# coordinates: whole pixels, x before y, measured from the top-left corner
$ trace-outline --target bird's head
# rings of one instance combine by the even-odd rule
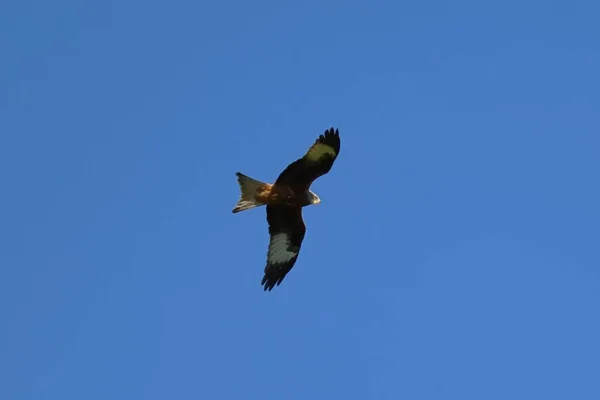
[[[309,190],[308,193],[309,201],[311,205],[318,204],[322,201],[321,200],[318,195],[317,195],[313,192]]]

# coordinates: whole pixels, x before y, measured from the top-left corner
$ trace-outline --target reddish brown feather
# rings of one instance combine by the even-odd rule
[[[270,185],[266,187],[261,191],[256,194],[256,199],[262,203],[269,205],[287,205],[292,206],[301,205],[302,198],[299,194],[294,192],[289,186],[283,185]]]

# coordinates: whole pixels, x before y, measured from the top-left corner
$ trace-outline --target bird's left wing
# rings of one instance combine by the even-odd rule
[[[281,205],[268,205],[266,208],[267,220],[269,227],[270,240],[267,257],[267,263],[264,272],[264,276],[261,283],[264,287],[264,291],[271,290],[275,285],[279,286],[288,272],[292,269],[297,259],[306,230],[302,215],[302,211],[301,207],[292,207]]]
[[[303,157],[293,162],[280,174],[275,183],[277,185],[284,185],[292,187],[295,191],[302,192],[308,189],[314,180],[330,171],[340,151],[340,139],[338,129],[330,128],[319,136]]]

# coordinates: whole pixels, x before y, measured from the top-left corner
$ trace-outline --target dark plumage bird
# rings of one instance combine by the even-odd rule
[[[270,237],[270,241],[267,256],[267,262],[261,283],[265,290],[272,290],[274,286],[279,285],[296,262],[306,230],[302,215],[302,207],[320,203],[320,198],[309,189],[312,183],[319,177],[329,172],[340,151],[340,141],[338,129],[330,128],[320,135],[304,156],[288,165],[273,184],[258,181],[238,172],[237,175],[241,193],[238,203],[233,209],[234,213],[265,205]]]

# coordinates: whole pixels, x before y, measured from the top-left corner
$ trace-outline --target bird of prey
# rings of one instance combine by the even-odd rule
[[[231,212],[235,213],[265,205],[270,238],[264,275],[261,282],[265,291],[271,291],[275,285],[279,286],[296,262],[306,230],[302,215],[302,207],[320,203],[320,198],[309,189],[312,183],[319,177],[329,172],[340,151],[340,139],[338,129],[330,128],[319,136],[303,157],[289,164],[281,173],[273,184],[262,182],[251,178],[239,172],[236,173],[241,193],[239,200]]]

